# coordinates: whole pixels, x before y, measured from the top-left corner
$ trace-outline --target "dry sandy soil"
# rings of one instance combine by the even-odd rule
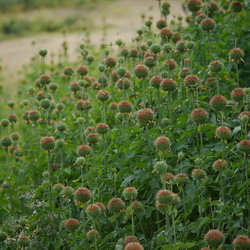
[[[82,13],[85,15],[94,23],[97,29],[90,33],[90,37],[91,43],[98,45],[101,43],[102,33],[103,33],[102,29],[97,27],[103,27],[103,17],[106,17],[107,33],[105,43],[115,42],[119,38],[128,43],[131,42],[131,38],[136,37],[136,30],[142,27],[142,23],[141,14],[145,14],[146,18],[152,16],[154,21],[160,19],[160,12],[157,0],[118,0],[105,5],[102,9],[98,8],[88,13]],[[7,91],[10,84],[17,86],[20,78],[17,73],[22,67],[23,64],[27,64],[31,62],[31,58],[39,52],[40,48],[47,49],[49,53],[48,55],[54,53],[57,55],[62,46],[63,38],[62,34],[45,34],[33,37],[27,37],[6,41],[0,42],[0,56],[2,68],[2,75],[4,79],[1,84]],[[77,33],[68,33],[66,36],[66,40],[69,46],[69,54],[72,61],[76,58],[77,54],[76,49],[83,41],[85,37],[84,32],[79,32]],[[177,15],[185,15],[181,6],[182,0],[170,0],[171,6],[171,10],[170,19]],[[31,46],[32,40],[36,42],[34,47]]]

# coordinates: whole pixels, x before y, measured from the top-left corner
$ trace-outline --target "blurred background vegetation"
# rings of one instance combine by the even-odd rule
[[[69,29],[71,31],[82,30],[86,28],[86,25],[92,25],[92,20],[87,14],[89,11],[98,9],[106,3],[117,0],[70,0],[72,1],[64,0],[0,0],[0,40],[4,40],[19,36],[30,35],[45,32],[57,32],[64,28]]]

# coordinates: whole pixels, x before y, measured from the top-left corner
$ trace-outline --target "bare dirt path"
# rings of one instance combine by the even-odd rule
[[[145,14],[146,18],[152,16],[154,21],[160,19],[160,13],[157,0],[117,0],[89,13],[83,13],[94,22],[96,27],[101,27],[90,32],[90,37],[91,43],[97,45],[101,44],[103,21],[103,17],[106,17],[107,33],[105,43],[115,42],[119,38],[128,43],[131,42],[132,37],[136,37],[136,30],[142,27],[141,13]],[[2,68],[2,75],[4,79],[1,84],[7,89],[10,84],[16,86],[17,86],[21,77],[16,73],[22,69],[22,65],[30,63],[33,56],[36,55],[41,48],[48,50],[49,54],[53,53],[58,54],[62,47],[63,38],[62,34],[43,34],[35,37],[26,37],[0,42],[0,56]],[[69,54],[72,61],[76,58],[77,54],[76,49],[85,37],[85,32],[79,32],[77,33],[68,33],[66,36],[66,40],[69,46]],[[177,15],[185,15],[181,6],[182,0],[171,1],[171,10],[170,19]],[[36,42],[35,46],[31,46],[32,41]]]

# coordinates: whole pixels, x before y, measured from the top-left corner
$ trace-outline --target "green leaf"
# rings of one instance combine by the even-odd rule
[[[126,223],[126,222],[131,216],[132,211],[132,207],[130,206],[128,206],[126,210],[125,218],[124,219],[124,223]]]
[[[115,246],[115,250],[123,250],[124,248],[123,238],[120,238],[117,242]]]
[[[235,127],[232,133],[232,137],[233,136],[241,131],[241,126],[236,126],[238,127]]]

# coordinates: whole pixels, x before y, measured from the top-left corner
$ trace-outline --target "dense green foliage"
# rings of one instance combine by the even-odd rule
[[[250,55],[250,29],[249,25],[250,5],[248,0],[240,12],[235,12],[231,5],[219,3],[219,9],[213,12],[203,6],[202,11],[212,18],[197,24],[197,13],[192,13],[188,27],[182,28],[181,21],[170,27],[182,37],[176,42],[170,30],[155,31],[148,19],[133,40],[133,48],[124,48],[123,42],[117,41],[112,47],[104,45],[98,50],[87,43],[79,45],[80,61],[69,64],[67,60],[67,41],[62,42],[66,52],[58,64],[47,65],[47,52],[43,49],[27,69],[26,77],[20,86],[15,101],[2,98],[1,111],[1,193],[0,219],[1,223],[0,244],[3,249],[58,249],[109,249],[122,250],[141,249],[134,246],[124,245],[124,237],[130,235],[137,236],[144,249],[199,249],[210,246],[212,250],[220,246],[224,249],[244,249],[235,238],[240,235],[250,235],[249,159],[250,143],[248,134],[250,101],[249,77]],[[245,249],[249,249],[250,240],[246,237]],[[164,19],[160,25],[167,24]],[[170,11],[165,9],[163,15]]]

